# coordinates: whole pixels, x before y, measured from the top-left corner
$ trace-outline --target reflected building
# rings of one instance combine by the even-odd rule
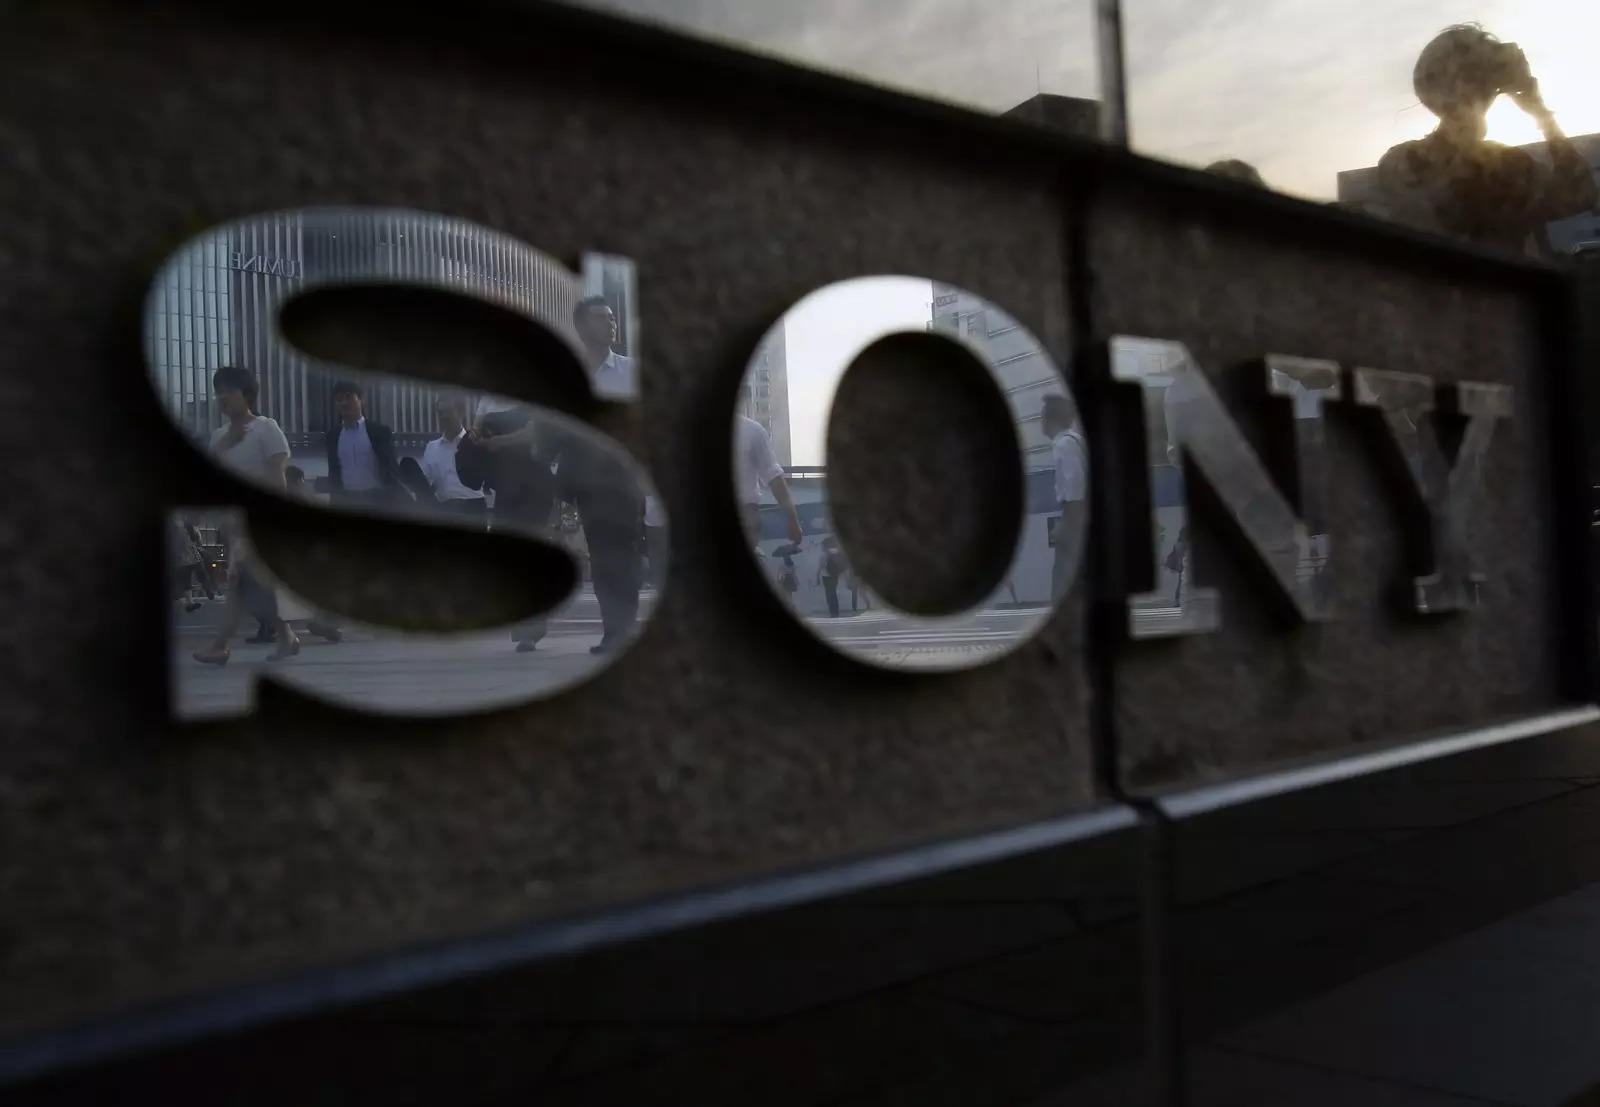
[[[1091,139],[1098,137],[1100,130],[1100,104],[1098,100],[1046,93],[1039,93],[1002,114],[1052,130]]]
[[[1049,602],[1052,553],[1047,540],[1049,516],[1059,514],[1056,498],[1051,440],[1041,427],[1044,396],[1065,391],[1055,370],[1018,321],[968,291],[936,281],[932,283],[931,317],[928,325],[930,332],[961,336],[987,353],[999,382],[1018,437],[1025,475],[1025,515],[1021,540],[1025,555],[1014,568],[1009,593],[1015,603],[1040,604]]]
[[[1381,214],[1383,207],[1383,198],[1379,188],[1377,166],[1341,171],[1337,178],[1337,195],[1339,204]],[[1547,223],[1546,230],[1550,246],[1556,254],[1571,254],[1582,244],[1600,242],[1600,212],[1589,211]],[[1600,133],[1573,136],[1569,139],[1586,161],[1596,179],[1600,184]],[[1546,142],[1538,142],[1517,147],[1547,167],[1550,163]]]
[[[545,259],[505,250],[503,241],[463,225],[397,212],[381,220],[334,213],[308,219],[301,213],[270,214],[192,240],[169,268],[165,282],[152,290],[147,308],[146,354],[168,406],[185,431],[199,441],[223,423],[210,392],[210,374],[224,364],[252,370],[260,385],[258,411],[277,420],[290,440],[295,462],[313,477],[324,473],[323,442],[332,419],[331,390],[340,374],[321,368],[283,343],[269,342],[281,305],[310,285],[377,270],[398,279],[442,277],[467,289],[493,289],[529,310],[544,309],[568,319],[575,304],[570,278]],[[443,389],[428,384],[373,380],[363,401],[369,419],[392,427],[402,451],[415,454],[438,433],[432,404]]]
[[[985,307],[976,296],[953,286],[933,281],[930,331],[962,336],[987,352],[1003,381],[1004,394],[1031,472],[1051,469],[1050,441],[1040,428],[1040,413],[1044,395],[1063,390],[1051,366],[1042,358],[1017,320]]]
[[[781,322],[771,329],[750,359],[751,370],[746,378],[750,387],[749,403],[741,413],[761,424],[768,433],[777,462],[787,470],[791,464],[791,448],[785,336]]]

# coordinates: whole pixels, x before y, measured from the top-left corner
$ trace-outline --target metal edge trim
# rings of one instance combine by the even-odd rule
[[[1293,792],[1430,760],[1533,737],[1600,721],[1600,705],[1586,704],[1462,731],[1454,732],[1344,758],[1148,798],[1158,812],[1169,819],[1180,820]]]

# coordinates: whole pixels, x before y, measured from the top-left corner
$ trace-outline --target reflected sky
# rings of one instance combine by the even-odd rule
[[[1320,199],[1334,198],[1338,171],[1373,165],[1390,145],[1427,134],[1436,121],[1413,94],[1410,77],[1419,49],[1446,25],[1473,20],[1525,49],[1547,100],[1568,135],[1600,131],[1600,67],[1593,62],[1600,31],[1600,3],[1565,0],[1394,0],[1384,5],[1329,5],[1318,0],[1124,0],[1131,133],[1136,148],[1196,165],[1230,157],[1252,162],[1274,188]],[[875,81],[995,111],[1006,110],[1040,91],[1077,96],[1097,95],[1091,0],[809,0],[587,0],[591,5],[652,19]],[[1531,121],[1503,98],[1490,113],[1490,137],[1513,145],[1540,140]]]
[[[1041,91],[1088,97],[1096,95],[1092,0],[826,0],[580,0],[586,4],[660,22],[889,85],[999,111],[1007,109]]]
[[[788,389],[792,464],[810,467],[823,464],[828,413],[837,381],[830,370],[892,323],[912,332],[924,329],[931,319],[932,286],[928,280],[902,279],[831,286],[810,294],[785,317],[784,337],[789,368]]]

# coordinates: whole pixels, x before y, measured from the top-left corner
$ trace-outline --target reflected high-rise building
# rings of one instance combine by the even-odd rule
[[[787,377],[785,334],[780,323],[766,337],[751,358],[752,371],[748,376],[751,393],[748,408],[742,413],[758,422],[767,430],[777,462],[787,470],[791,465],[791,445]]]
[[[949,285],[934,281],[930,330],[963,336],[988,353],[1003,380],[1006,401],[1028,459],[1028,469],[1037,471],[1051,468],[1050,443],[1040,427],[1042,400],[1048,392],[1061,392],[1061,383],[1017,321],[984,304],[973,295]]]
[[[1383,197],[1379,188],[1377,166],[1340,171],[1336,180],[1338,201],[1343,205],[1369,211],[1380,217],[1383,213]],[[1600,242],[1600,213],[1588,211],[1551,222],[1545,225],[1550,247],[1557,254],[1569,254],[1582,244]],[[1570,137],[1571,142],[1591,168],[1596,180],[1600,184],[1600,132]],[[1518,147],[1543,165],[1549,165],[1549,154],[1543,141]]]
[[[1025,121],[1052,130],[1091,139],[1096,138],[1100,130],[1100,102],[1096,100],[1041,92],[1003,113],[1007,116]]]
[[[317,367],[286,343],[269,341],[281,306],[307,284],[375,271],[392,278],[423,277],[508,296],[520,307],[569,318],[576,301],[570,281],[555,264],[506,249],[502,236],[470,226],[398,213],[376,224],[369,218],[321,216],[309,223],[299,212],[265,215],[192,240],[148,302],[146,354],[170,409],[190,436],[202,440],[223,421],[211,397],[210,374],[225,364],[252,370],[260,384],[259,411],[277,420],[293,446],[295,463],[314,476],[321,472],[321,442],[332,419],[331,390],[339,374]],[[391,427],[402,450],[413,454],[438,433],[433,405],[442,389],[425,383],[374,382],[364,398],[367,417]]]

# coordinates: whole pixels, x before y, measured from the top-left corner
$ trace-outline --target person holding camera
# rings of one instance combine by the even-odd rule
[[[1392,147],[1378,163],[1380,214],[1425,229],[1515,251],[1539,252],[1546,248],[1541,235],[1545,223],[1584,211],[1596,203],[1596,184],[1588,163],[1556,124],[1520,47],[1503,42],[1476,24],[1448,27],[1424,48],[1413,71],[1413,85],[1420,102],[1440,118],[1439,126],[1426,137]],[[1488,109],[1502,93],[1535,119],[1546,139],[1551,162],[1548,166],[1521,149],[1486,140]]]

